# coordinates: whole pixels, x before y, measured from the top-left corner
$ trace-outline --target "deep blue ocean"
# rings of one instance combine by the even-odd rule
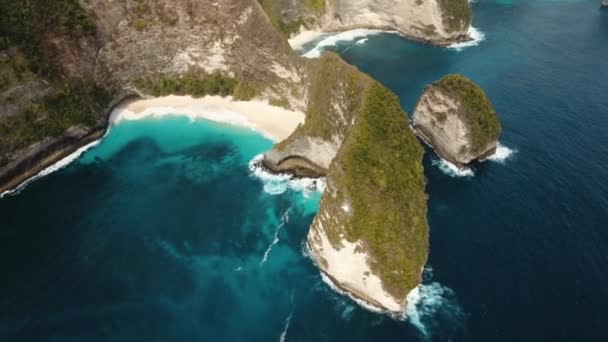
[[[0,341],[608,341],[608,65],[608,13],[599,12],[599,0],[543,1],[480,0],[474,4],[474,25],[486,38],[477,45],[460,50],[435,47],[409,42],[389,33],[336,43],[328,47],[399,94],[404,109],[410,114],[425,85],[453,71],[470,77],[488,93],[503,125],[500,141],[509,157],[472,166],[471,175],[454,175],[428,150],[423,163],[428,183],[431,250],[418,304],[408,309],[408,318],[402,321],[368,311],[331,290],[323,281],[302,247],[321,195],[291,190],[283,184],[271,184],[253,176],[247,165],[252,158],[270,148],[273,142],[250,130],[200,120],[192,121],[179,115],[122,122],[114,126],[102,142],[66,168],[31,183],[18,194],[0,198]]]

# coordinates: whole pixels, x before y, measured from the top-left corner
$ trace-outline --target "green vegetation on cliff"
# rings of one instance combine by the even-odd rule
[[[497,140],[501,131],[501,127],[496,114],[486,94],[482,89],[469,79],[461,75],[453,74],[449,74],[433,84],[438,87],[443,91],[459,101],[462,107],[458,114],[463,117],[470,131],[472,146],[472,152],[477,153],[481,151],[491,142]]]
[[[30,62],[30,69],[47,77],[52,76],[58,76],[52,62],[47,54],[45,46],[49,37],[62,38],[66,43],[84,35],[90,35],[94,33],[95,29],[94,25],[85,11],[77,0],[55,0],[51,1],[41,0],[31,0],[27,1],[15,0],[0,0],[0,50],[13,46],[18,46],[27,56]]]
[[[288,0],[258,0],[274,27],[285,36],[288,37],[299,30],[302,25],[309,24],[311,20],[315,20],[311,16],[319,16],[323,14],[325,10],[325,0],[300,0],[293,3]],[[306,11],[310,12],[309,16],[302,15],[299,11],[300,7]],[[295,13],[290,16],[283,15],[290,12]],[[293,8],[289,6],[297,6]]]
[[[330,142],[343,137],[343,142],[334,159],[327,174],[328,188],[322,196],[319,212],[327,212],[331,218],[322,222],[323,230],[332,244],[339,249],[343,237],[352,242],[362,241],[362,247],[370,256],[372,271],[382,279],[384,288],[396,298],[401,299],[419,283],[422,268],[426,262],[428,250],[428,231],[426,217],[427,207],[422,163],[423,149],[408,125],[407,116],[401,107],[398,98],[386,88],[344,61],[334,53],[325,53],[320,59],[311,61],[311,77],[306,121],[289,138],[277,145],[277,149],[284,149],[299,136],[317,137]],[[345,202],[354,209],[348,214],[341,209]]]
[[[445,26],[448,30],[453,32],[465,29],[469,26],[472,20],[472,11],[468,0],[438,0],[442,14],[442,20]]]
[[[423,149],[408,126],[407,116],[403,111],[396,96],[387,89],[374,81],[367,92],[364,105],[357,118],[357,122],[350,133],[337,159],[344,171],[344,180],[353,209],[353,216],[346,230],[347,239],[353,241],[360,240],[364,242],[372,258],[371,269],[382,278],[384,288],[397,298],[405,298],[408,292],[419,284],[421,271],[427,259],[428,247],[428,230],[426,218],[426,196],[424,190],[425,185],[422,163]]]
[[[69,50],[75,55],[79,53],[81,38],[86,37],[93,39],[95,26],[78,0],[57,0],[53,1],[37,0],[22,1],[14,0],[0,0],[0,80],[3,84],[0,88],[0,110],[12,109],[0,117],[0,166],[7,163],[17,151],[45,138],[60,136],[67,128],[75,126],[93,127],[99,125],[102,112],[111,100],[110,94],[96,85],[92,80],[79,78],[68,78],[60,68],[61,62],[56,49]]]
[[[21,114],[5,117],[0,122],[0,166],[8,160],[9,154],[47,137],[55,137],[60,135],[69,127],[81,125],[94,128],[98,123],[99,114],[110,100],[110,95],[104,90],[90,82],[79,80],[71,80],[50,94],[42,98],[42,100],[24,108]]]
[[[196,70],[179,76],[171,75],[162,75],[157,77],[139,80],[136,84],[140,89],[149,94],[155,96],[180,95],[190,95],[194,97],[202,97],[208,95],[214,95],[227,96],[231,95],[240,100],[249,100],[257,95],[257,90],[254,84],[247,81],[238,79],[224,74],[218,71],[209,74]]]

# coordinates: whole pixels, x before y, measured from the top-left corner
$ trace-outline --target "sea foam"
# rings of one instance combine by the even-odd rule
[[[470,47],[477,46],[483,41],[485,40],[485,34],[481,31],[475,27],[471,26],[468,32],[469,36],[472,38],[470,41],[455,43],[448,46],[449,49],[453,49],[457,51],[461,51],[466,48]]]
[[[288,329],[289,329],[290,324],[293,314],[293,310],[286,319],[284,328],[280,336],[280,342],[285,342]]]
[[[488,160],[504,164],[506,160],[512,157],[517,151],[517,150],[509,148],[503,145],[499,142],[498,141],[497,146],[495,153],[488,157],[487,160]]]
[[[407,303],[405,313],[405,317],[425,338],[429,338],[433,333],[433,328],[444,323],[451,326],[452,328],[457,329],[464,323],[465,316],[462,308],[457,301],[454,291],[448,287],[444,286],[437,282],[428,282],[432,276],[432,270],[428,265],[424,270],[423,277],[425,281],[411,291],[407,296]]]
[[[264,184],[264,191],[269,194],[274,195],[278,195],[283,193],[289,189],[298,192],[303,192],[304,196],[308,197],[312,191],[324,192],[326,184],[324,178],[296,178],[288,174],[274,174],[267,171],[261,164],[263,158],[263,154],[259,154],[252,159],[249,163],[249,169],[253,177],[261,180]]]
[[[362,45],[365,41],[363,39],[359,40],[360,38],[364,38],[370,36],[388,32],[390,31],[375,30],[365,29],[355,29],[325,36],[310,50],[303,54],[303,57],[310,58],[319,58],[326,49],[330,47],[334,46],[341,42],[350,42],[358,39],[357,45],[360,41]]]
[[[276,227],[273,240],[266,250],[260,263],[260,265],[262,265],[266,262],[271,251],[275,244],[276,245],[279,241],[279,233],[280,229],[284,227],[289,221],[289,212],[291,208],[288,208],[281,217],[280,224]]]
[[[48,167],[44,169],[32,177],[28,179],[22,183],[14,189],[10,190],[0,193],[0,199],[8,195],[16,195],[20,193],[25,187],[38,179],[46,176],[64,168],[79,158],[83,154],[87,151],[100,143],[103,138],[92,142],[78,149],[74,152]]]
[[[474,172],[471,168],[467,167],[459,167],[448,161],[442,158],[438,157],[432,159],[432,164],[436,166],[445,174],[452,177],[474,177]]]

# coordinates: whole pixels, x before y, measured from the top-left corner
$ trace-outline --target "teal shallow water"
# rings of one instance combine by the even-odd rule
[[[308,197],[290,190],[274,195],[265,192],[265,183],[251,176],[247,162],[271,146],[271,142],[250,130],[174,116],[121,123],[96,147],[68,167],[29,185],[21,194],[0,199],[0,340],[5,341],[191,341],[298,341],[606,341],[605,311],[608,306],[608,133],[608,67],[608,14],[598,11],[598,1],[479,1],[475,6],[475,24],[487,37],[480,45],[459,52],[412,43],[390,34],[371,37],[363,44],[341,43],[331,48],[399,94],[404,108],[410,113],[423,87],[448,72],[461,72],[481,85],[492,99],[504,127],[501,143],[516,151],[507,161],[473,165],[474,177],[452,177],[438,167],[431,150],[423,160],[428,181],[431,252],[420,302],[410,313],[410,323],[368,312],[327,288],[301,246],[318,203],[318,194]]]

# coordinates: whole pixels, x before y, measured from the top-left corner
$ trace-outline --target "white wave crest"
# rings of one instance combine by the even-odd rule
[[[438,167],[443,173],[452,177],[474,177],[474,172],[471,168],[467,167],[463,167],[461,168],[440,157],[436,157],[439,159],[433,159],[432,164]]]
[[[329,35],[320,40],[312,49],[303,54],[303,57],[310,58],[319,58],[325,50],[329,47],[337,45],[340,42],[348,42],[373,35],[376,35],[381,33],[390,32],[390,31],[375,30],[365,29],[356,29]]]
[[[357,43],[354,44],[358,45],[362,45],[365,44],[368,40],[368,38],[365,38],[361,39],[355,42]]]
[[[103,138],[92,142],[76,150],[76,151],[60,160],[52,165],[44,169],[37,174],[23,182],[19,186],[14,189],[10,190],[0,193],[0,199],[8,195],[16,195],[20,193],[25,187],[33,182],[38,179],[44,177],[61,169],[67,166],[79,158],[83,154],[87,151],[100,143]]]
[[[350,294],[350,293],[343,290],[335,284],[331,278],[327,276],[324,272],[320,272],[321,277],[324,283],[329,286],[330,289],[336,293],[342,296],[350,298],[352,300],[362,307],[369,311],[377,313],[387,314],[396,319],[402,319],[401,317],[391,312],[386,311],[371,304]]]
[[[274,195],[278,195],[283,193],[289,189],[295,191],[304,193],[305,198],[309,196],[311,192],[323,192],[325,188],[326,183],[324,178],[296,178],[288,174],[273,174],[265,170],[261,163],[264,154],[259,154],[252,159],[249,163],[249,169],[253,177],[261,180],[264,184],[264,191],[269,194]]]
[[[262,265],[267,261],[269,254],[274,246],[275,245],[279,242],[279,232],[282,227],[289,222],[289,212],[291,208],[288,208],[284,213],[281,218],[280,223],[275,230],[274,237],[273,241],[271,243],[266,250],[260,263],[260,265]]]
[[[495,153],[488,157],[487,160],[497,162],[502,164],[508,159],[515,153],[518,151],[514,149],[511,149],[503,145],[499,142],[498,141],[497,146]]]
[[[481,42],[485,40],[485,35],[482,31],[472,26],[469,29],[468,33],[471,38],[472,38],[470,41],[455,43],[448,46],[448,48],[453,49],[457,51],[461,51],[466,48],[474,46],[478,46]]]
[[[293,310],[286,319],[284,328],[280,336],[280,342],[285,342],[287,332],[289,328],[291,320],[293,315]]]
[[[407,296],[407,302],[405,316],[408,321],[413,325],[426,337],[431,335],[431,328],[438,324],[438,320],[443,319],[447,319],[451,324],[456,325],[460,324],[463,319],[463,313],[462,309],[455,299],[455,294],[451,289],[436,282],[426,284],[422,284],[413,289]]]

